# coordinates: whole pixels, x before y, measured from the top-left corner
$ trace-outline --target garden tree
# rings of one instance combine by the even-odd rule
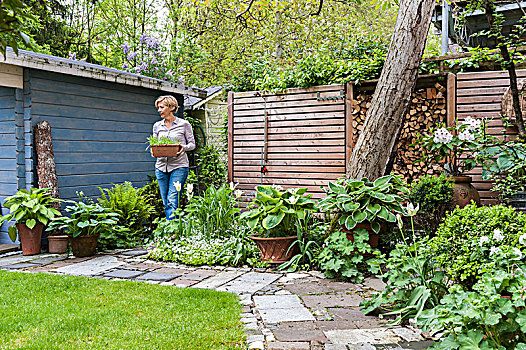
[[[401,0],[394,32],[392,36],[387,57],[360,135],[352,153],[349,163],[347,178],[358,178],[365,177],[372,179],[380,177],[386,172],[392,151],[397,141],[416,81],[419,66],[424,49],[433,10],[436,0]]]
[[[35,18],[25,11],[26,7],[20,0],[0,0],[0,53],[5,57],[7,45],[10,45],[17,54],[18,52],[18,40],[20,40],[29,46],[30,41],[29,37],[24,31],[24,23]]]
[[[488,24],[489,29],[474,35],[483,35],[487,36],[489,44],[493,44],[499,51],[502,58],[500,61],[502,68],[507,70],[509,74],[511,96],[513,109],[516,120],[516,125],[519,135],[523,140],[526,136],[526,132],[522,114],[514,60],[510,53],[510,49],[514,49],[525,44],[524,36],[526,33],[526,12],[522,7],[518,0],[517,3],[522,14],[522,18],[514,25],[509,29],[504,29],[505,16],[501,13],[496,13],[496,4],[503,1],[491,0],[470,0],[467,5],[465,13],[461,18],[460,24],[464,24],[466,20],[465,14],[478,10],[484,10]]]

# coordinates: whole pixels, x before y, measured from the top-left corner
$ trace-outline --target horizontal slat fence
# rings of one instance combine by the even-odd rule
[[[500,118],[502,100],[504,93],[509,88],[509,76],[507,72],[503,71],[492,71],[488,72],[462,73],[457,74],[456,92],[457,104],[457,117],[460,122],[468,116],[480,118],[483,117],[489,119],[488,128],[488,133],[497,136],[501,135],[504,128],[501,117]],[[492,185],[491,181],[482,181],[481,172],[481,168],[477,167],[469,173],[473,178],[473,185],[478,189],[481,196],[481,200],[483,204],[492,204],[496,202],[496,193],[491,191]],[[509,137],[514,137],[516,130],[512,129],[506,129],[505,134]],[[526,70],[518,70],[517,74],[519,78],[526,78]]]
[[[302,89],[298,88],[288,89],[282,93],[260,92],[244,92],[231,94],[229,101],[230,105],[229,128],[230,137],[229,178],[246,192],[245,200],[251,199],[254,193],[254,187],[259,184],[273,184],[287,187],[307,187],[316,199],[321,198],[324,193],[320,187],[345,174],[346,158],[346,124],[345,85],[331,85]],[[266,161],[261,162],[265,155],[265,112],[267,117],[267,149]],[[263,174],[261,170],[263,164],[268,171]]]

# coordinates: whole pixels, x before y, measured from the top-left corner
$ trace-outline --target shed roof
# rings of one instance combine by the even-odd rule
[[[219,85],[220,86],[212,86],[204,88],[203,88],[207,93],[207,95],[203,97],[185,97],[184,104],[185,110],[192,109],[197,105],[204,102],[223,89],[223,86]]]
[[[182,85],[120,70],[99,65],[50,55],[23,50],[19,50],[18,56],[14,53],[12,49],[7,48],[5,60],[0,62],[17,66],[43,70],[70,75],[95,79],[136,86],[190,96],[205,98],[208,93],[203,89]]]

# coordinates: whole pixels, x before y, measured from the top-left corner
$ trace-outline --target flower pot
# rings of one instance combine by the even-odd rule
[[[380,234],[373,231],[369,223],[358,223],[354,229],[353,230],[349,230],[342,226],[341,229],[342,232],[346,233],[347,237],[350,241],[354,243],[354,230],[359,229],[364,229],[368,231],[369,235],[369,240],[368,242],[372,249],[377,248],[378,248]]]
[[[84,257],[93,256],[95,253],[99,235],[87,235],[83,236],[79,236],[75,237],[69,236],[69,242],[71,246],[72,252],[75,257]]]
[[[18,223],[14,224],[16,225],[22,248],[23,255],[35,255],[40,253],[41,249],[41,239],[43,227],[42,223],[39,222],[31,229],[25,225],[27,224]]]
[[[179,144],[175,145],[161,145],[151,146],[153,157],[174,157],[179,153],[183,146]]]
[[[48,237],[49,248],[49,253],[57,254],[61,254],[66,252],[68,247],[68,241],[69,237],[66,235],[51,235],[49,236]]]
[[[526,192],[517,192],[517,193],[511,196],[510,195],[509,202],[510,206],[511,206],[520,211],[521,211],[526,214]]]
[[[299,253],[299,248],[296,244],[292,249],[289,250],[290,246],[297,240],[297,236],[280,237],[276,237],[266,238],[254,236],[250,236],[251,239],[254,240],[261,254],[263,261],[267,261],[271,263],[283,263],[289,260],[294,255]]]
[[[453,200],[453,205],[454,207],[458,205],[460,208],[464,208],[465,206],[469,204],[474,201],[479,207],[481,203],[480,200],[480,196],[478,192],[471,183],[473,179],[469,176],[451,176],[454,181]]]

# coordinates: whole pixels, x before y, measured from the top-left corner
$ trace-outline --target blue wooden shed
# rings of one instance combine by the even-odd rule
[[[147,137],[151,134],[152,124],[160,119],[153,103],[159,95],[172,94],[183,105],[184,96],[206,97],[206,91],[88,63],[20,50],[18,56],[8,50],[6,60],[0,62],[0,204],[19,189],[37,186],[36,171],[36,159],[33,149],[33,127],[45,119],[51,126],[60,197],[64,199],[74,199],[78,190],[90,197],[100,193],[97,187],[109,187],[114,183],[129,181],[138,187],[148,182],[148,175],[153,174],[155,160],[145,150]],[[11,243],[6,230],[11,223],[0,226],[0,243]],[[3,216],[9,210],[0,206],[0,212]],[[179,108],[178,116],[182,116],[183,108]]]

